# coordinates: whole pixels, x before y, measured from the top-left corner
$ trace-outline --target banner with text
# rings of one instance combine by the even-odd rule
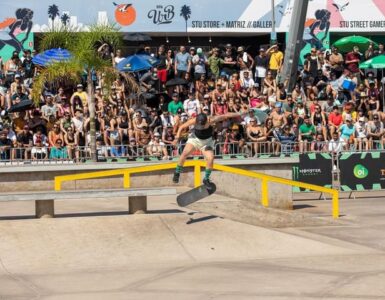
[[[13,30],[27,32],[31,28],[32,32],[43,32],[55,27],[70,26],[80,30],[86,30],[90,24],[99,23],[117,23],[123,32],[156,32],[161,33],[182,32],[201,32],[213,33],[217,32],[270,33],[272,25],[272,12],[271,1],[265,0],[224,0],[218,1],[194,0],[163,0],[151,1],[135,0],[125,1],[83,0],[43,0],[39,1],[21,0],[2,0],[0,14],[0,39],[13,38],[9,36]],[[309,4],[305,26],[305,32],[314,38],[321,30],[326,36],[328,32],[357,32],[361,31],[370,32],[382,32],[385,28],[385,0],[311,0]],[[276,32],[288,32],[293,12],[294,0],[276,0],[274,8]]]
[[[364,190],[380,190],[385,189],[385,153],[379,152],[373,152],[369,153],[348,153],[342,154],[339,161],[341,186],[341,190],[345,191]]]

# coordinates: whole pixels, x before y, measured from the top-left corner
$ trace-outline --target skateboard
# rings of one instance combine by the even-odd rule
[[[209,187],[208,185],[202,185],[188,191],[177,196],[177,202],[179,206],[184,207],[195,202],[204,198],[212,194],[216,191],[216,186],[214,183],[210,183]]]

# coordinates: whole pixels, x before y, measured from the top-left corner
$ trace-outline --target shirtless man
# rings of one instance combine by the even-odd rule
[[[278,102],[277,102],[274,109],[271,113],[272,120],[273,122],[273,126],[276,128],[282,128],[287,124],[287,120],[285,115],[282,111],[281,109],[282,103]]]

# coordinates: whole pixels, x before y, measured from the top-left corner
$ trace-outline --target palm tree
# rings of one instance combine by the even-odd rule
[[[74,84],[79,82],[84,71],[87,75],[87,83],[88,105],[90,117],[90,141],[91,159],[97,162],[96,143],[95,114],[95,93],[91,75],[93,71],[105,74],[105,85],[108,94],[113,81],[120,75],[112,66],[111,61],[106,61],[98,54],[96,45],[104,42],[116,47],[121,42],[121,36],[115,26],[111,25],[92,25],[88,32],[80,32],[76,33],[66,28],[46,33],[40,41],[40,45],[41,51],[55,47],[60,47],[68,49],[72,54],[71,60],[63,62],[51,64],[38,75],[33,85],[32,96],[35,102],[38,103],[42,91],[47,82],[51,84],[58,84],[64,82]],[[129,86],[133,92],[139,92],[139,87],[135,81],[126,76]]]
[[[70,19],[70,16],[66,13],[65,13],[61,16],[61,20],[62,24],[66,27]]]
[[[181,16],[185,19],[186,27],[186,32],[187,34],[187,30],[188,26],[187,24],[189,17],[190,19],[191,12],[191,8],[189,6],[185,5],[183,5],[181,9],[180,16]]]
[[[59,16],[59,9],[57,5],[53,4],[48,7],[48,15],[52,22],[52,30],[54,27],[54,21],[57,16]]]

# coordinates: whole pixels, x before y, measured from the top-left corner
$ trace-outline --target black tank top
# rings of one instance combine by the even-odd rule
[[[129,125],[128,123],[128,119],[127,118],[124,122],[122,119],[119,125],[119,128],[124,129],[128,129]]]
[[[195,135],[198,138],[204,140],[211,138],[213,135],[213,127],[211,126],[207,127],[209,128],[203,129],[197,130],[199,129],[194,129]]]
[[[321,124],[322,124],[322,115],[320,114],[314,114],[313,120],[314,124],[318,125]]]

